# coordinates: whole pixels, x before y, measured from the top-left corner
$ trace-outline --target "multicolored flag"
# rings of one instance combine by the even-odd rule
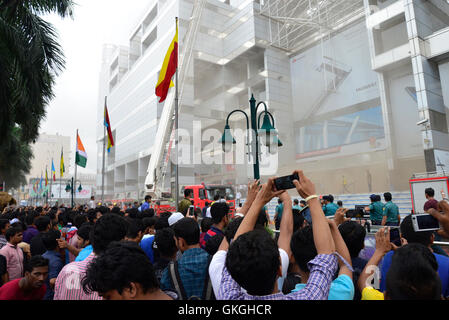
[[[48,179],[47,168],[46,166],[45,180],[45,186],[49,185],[48,184]]]
[[[39,183],[39,193],[43,188],[42,184],[43,180],[42,171],[41,173],[41,177]]]
[[[63,154],[63,147],[61,150],[60,170],[60,177],[63,177],[63,175],[65,171],[64,163]]]
[[[52,158],[52,163],[51,172],[53,179],[53,181],[56,181],[56,174],[53,160]]]
[[[104,124],[107,130],[108,136],[108,138],[107,151],[110,152],[110,149],[113,145],[114,147],[114,142],[111,127],[108,112],[106,104],[106,100],[105,102],[104,119]]]
[[[160,71],[159,78],[155,90],[156,96],[160,97],[159,103],[162,103],[166,98],[170,87],[173,87],[174,85],[171,79],[176,72],[178,64],[178,26],[176,26],[176,31],[175,35],[165,56],[162,67]]]
[[[78,134],[77,135],[76,153],[75,164],[84,168],[86,167],[87,161],[87,154],[82,143],[80,138]]]

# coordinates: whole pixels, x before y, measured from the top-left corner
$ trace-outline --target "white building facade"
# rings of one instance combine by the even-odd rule
[[[104,193],[107,200],[142,199],[151,187],[145,185],[146,176],[154,171],[159,190],[172,191],[174,186],[173,167],[165,163],[171,147],[168,137],[166,108],[173,109],[173,91],[164,103],[159,104],[154,92],[162,62],[174,34],[175,17],[179,16],[180,75],[179,127],[192,135],[199,130],[202,142],[198,143],[191,138],[180,138],[180,151],[184,160],[179,167],[180,186],[199,183],[244,184],[253,176],[252,166],[248,162],[233,163],[232,159],[247,153],[246,149],[234,148],[234,155],[223,154],[215,132],[222,133],[228,114],[238,108],[249,114],[249,100],[253,95],[257,102],[264,101],[272,114],[283,145],[279,150],[274,171],[261,176],[290,174],[294,169],[301,168],[315,181],[320,193],[357,193],[407,190],[409,178],[413,173],[449,169],[449,145],[447,109],[449,105],[449,5],[446,1],[428,0],[379,1],[375,0],[274,1],[233,0],[225,1],[153,0],[130,36],[129,47],[105,46],[99,93],[97,131],[97,200],[101,194],[103,141],[104,136],[103,115],[105,95],[116,146],[106,155]],[[229,121],[231,129],[246,129],[245,117],[238,112]],[[230,160],[225,164],[206,162],[213,157]],[[149,160],[156,155],[161,159],[154,164]],[[262,147],[262,158],[267,155]]]

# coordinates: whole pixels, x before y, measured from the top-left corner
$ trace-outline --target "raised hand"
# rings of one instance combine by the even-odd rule
[[[293,182],[299,195],[304,199],[310,196],[310,195],[314,195],[316,194],[315,187],[312,181],[307,178],[304,174],[302,170],[297,170],[292,173],[297,173],[299,177],[299,182],[298,180],[294,180]]]

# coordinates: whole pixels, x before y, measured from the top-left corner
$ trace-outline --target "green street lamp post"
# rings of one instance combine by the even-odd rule
[[[253,166],[254,174],[254,179],[260,179],[259,158],[259,137],[262,144],[267,146],[269,148],[269,152],[272,153],[278,149],[275,147],[280,147],[284,144],[278,139],[278,133],[274,126],[274,119],[271,113],[268,112],[266,104],[262,101],[257,104],[253,94],[250,100],[250,107],[251,131],[253,135],[253,147],[255,148],[253,152],[255,157]],[[245,114],[248,133],[247,138],[247,145],[249,148],[249,118],[245,111],[237,109],[229,113],[226,120],[226,123],[222,137],[220,140],[224,152],[228,152],[232,151],[232,145],[237,143],[234,138],[233,138],[229,124],[229,119],[231,115],[237,112]],[[261,104],[264,105],[264,110],[257,117],[257,109]],[[260,118],[264,114],[262,126],[260,126]]]
[[[66,192],[70,191],[71,193],[71,206],[73,209],[74,205],[74,193],[76,192],[74,186],[78,181],[80,184],[78,188],[78,191],[81,192],[82,190],[82,188],[81,181],[79,180],[74,181],[74,179],[72,176],[71,180],[67,180],[67,184],[65,190]]]

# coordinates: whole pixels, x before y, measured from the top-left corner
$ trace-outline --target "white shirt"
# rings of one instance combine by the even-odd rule
[[[96,205],[95,207],[95,201],[94,200],[90,200],[89,203],[89,208],[91,209],[95,209]]]
[[[219,250],[213,257],[209,266],[209,274],[214,293],[217,300],[222,300],[218,295],[219,290],[221,283],[222,275],[225,264],[227,253],[227,251]],[[289,258],[287,253],[283,249],[279,248],[279,253],[281,258],[282,272],[282,277],[278,279],[278,287],[281,292],[283,283],[288,271],[289,262]],[[243,287],[241,291],[246,291]]]
[[[210,206],[209,206],[206,211],[206,217],[212,218],[211,215],[211,210],[210,212],[211,208]]]

